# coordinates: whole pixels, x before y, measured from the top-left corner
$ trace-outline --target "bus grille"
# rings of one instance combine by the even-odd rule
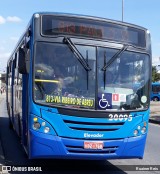
[[[101,150],[96,150],[98,149],[94,150],[95,149],[91,150],[85,149],[82,147],[80,147],[76,146],[78,147],[74,146],[66,146],[66,150],[70,153],[83,153],[98,154],[105,154],[103,153],[108,154],[110,154],[115,153],[118,148],[118,146],[105,147]]]
[[[119,139],[118,142],[114,140],[110,140],[104,141],[104,145],[103,149],[84,149],[84,141],[92,141],[90,140],[82,140],[72,139],[74,140],[70,139],[62,138],[62,141],[68,153],[72,153],[87,154],[111,154],[116,153],[116,152],[119,148],[119,147],[123,141],[123,139]]]
[[[115,131],[121,128],[125,122],[118,122],[114,123],[110,122],[104,122],[104,119],[101,123],[101,121],[96,122],[95,120],[93,121],[92,119],[88,118],[82,121],[83,120],[75,120],[72,116],[70,119],[67,115],[67,117],[63,117],[63,120],[66,125],[70,128],[74,130],[92,131]]]

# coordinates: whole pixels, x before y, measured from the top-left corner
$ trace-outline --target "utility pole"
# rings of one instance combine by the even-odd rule
[[[124,10],[124,0],[122,0],[122,22],[123,22]]]

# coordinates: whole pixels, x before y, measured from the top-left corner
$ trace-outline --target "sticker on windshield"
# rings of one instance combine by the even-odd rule
[[[147,97],[146,96],[142,96],[141,98],[141,102],[144,103],[148,102],[147,101]]]
[[[119,102],[119,94],[112,94],[112,101],[115,102]]]
[[[113,93],[112,96],[112,102],[126,102],[126,94],[119,94]]]
[[[98,96],[98,109],[104,110],[108,109],[112,109],[112,94],[110,93],[99,93]]]
[[[120,102],[126,102],[126,94],[118,94],[120,95],[119,99],[120,97]]]

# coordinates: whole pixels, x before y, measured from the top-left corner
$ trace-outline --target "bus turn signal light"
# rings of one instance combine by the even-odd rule
[[[33,125],[33,129],[36,130],[40,129],[41,126],[39,122],[34,122]]]
[[[37,122],[38,120],[37,116],[36,118],[35,116],[33,119],[34,122]]]

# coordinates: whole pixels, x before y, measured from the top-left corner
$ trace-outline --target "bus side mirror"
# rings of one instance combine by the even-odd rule
[[[18,61],[18,70],[20,74],[27,74],[27,69],[26,64],[25,53],[23,49],[21,48],[19,48]]]

